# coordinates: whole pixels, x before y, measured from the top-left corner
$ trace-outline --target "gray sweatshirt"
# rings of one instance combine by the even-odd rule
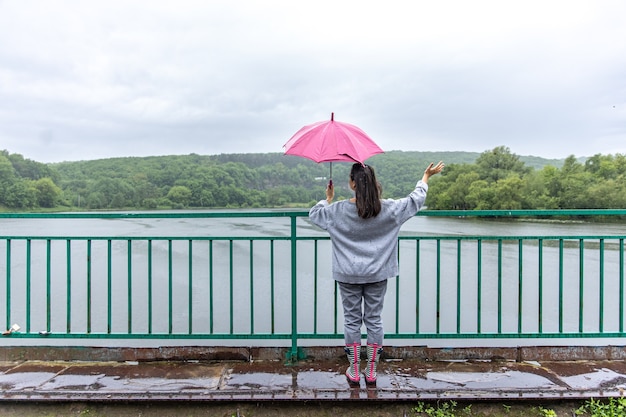
[[[421,209],[426,199],[428,185],[419,180],[414,190],[407,197],[398,200],[386,199],[381,201],[381,211],[375,218],[363,219],[358,216],[355,203],[345,200],[330,204],[323,199],[310,209],[309,216],[312,223],[329,232],[332,244],[332,267],[333,277],[336,281],[354,284],[371,283],[378,282],[398,275],[398,262],[397,258],[398,236],[401,226]]]

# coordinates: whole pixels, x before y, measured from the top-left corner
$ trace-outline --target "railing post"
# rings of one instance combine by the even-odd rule
[[[11,267],[12,263],[11,256],[11,239],[7,239],[6,242],[6,324],[5,328],[8,329],[11,325]]]
[[[620,239],[619,242],[619,329],[620,333],[624,331],[624,239]]]
[[[71,277],[72,279],[71,246],[71,241],[69,238],[66,242],[66,267],[67,272],[66,292],[67,296],[66,325],[66,333],[72,333],[72,328],[71,324],[72,322],[72,311],[71,307],[72,303],[72,284]]]
[[[290,218],[291,226],[290,230],[291,254],[291,348],[287,355],[287,363],[296,363],[300,358],[298,344],[297,302],[297,227],[296,216],[292,215]]]
[[[46,331],[48,334],[51,330],[51,240],[47,238],[46,245]]]
[[[31,247],[31,239],[27,239],[26,242],[26,290],[26,333],[30,333],[31,327],[31,305],[32,307],[31,298],[32,297],[31,290],[31,275],[32,261],[31,256],[32,252]]]

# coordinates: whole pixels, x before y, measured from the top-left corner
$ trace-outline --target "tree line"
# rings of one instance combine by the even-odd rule
[[[186,155],[116,158],[43,164],[6,151],[0,151],[0,208],[6,211],[51,210],[132,210],[157,209],[309,207],[324,197],[324,190],[330,175],[330,164],[320,164],[301,158],[275,153],[258,154]],[[553,160],[536,157],[515,155],[507,147],[501,146],[481,153],[463,152],[413,152],[391,151],[370,158],[367,163],[373,166],[383,187],[383,198],[398,198],[406,196],[413,188],[428,163],[444,160],[447,166],[442,175],[432,178],[427,204],[430,209],[550,209],[621,208],[626,206],[626,155],[598,155],[579,160],[572,155],[563,160]],[[349,163],[333,163],[332,174],[338,199],[352,197],[346,181],[351,167]]]
[[[501,146],[481,154],[474,164],[455,164],[446,167],[446,171],[432,187],[429,193],[428,206],[433,209],[472,210],[559,209],[617,209],[626,207],[626,154],[606,155],[597,154],[581,162],[572,155],[566,158],[561,166],[546,165],[540,169],[533,169],[525,165],[518,156],[510,152],[508,148]]]

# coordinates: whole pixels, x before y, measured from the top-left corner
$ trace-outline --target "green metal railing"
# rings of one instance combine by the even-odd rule
[[[212,236],[210,227],[191,236],[103,236],[19,234],[0,236],[0,266],[5,272],[0,277],[0,301],[4,306],[6,329],[19,322],[20,330],[0,339],[0,343],[14,343],[20,339],[39,339],[46,344],[51,339],[143,339],[232,341],[237,340],[285,340],[291,347],[288,359],[297,359],[301,340],[343,339],[341,310],[336,286],[330,273],[330,242],[327,234],[300,228],[298,221],[305,225],[308,212],[300,211],[273,212],[0,214],[0,225],[7,219],[69,222],[90,219],[101,221],[131,220],[136,221],[193,219],[200,221],[226,222],[238,219],[279,221],[281,230],[271,234]],[[390,282],[385,311],[386,339],[469,339],[535,338],[624,338],[624,239],[623,235],[547,236],[409,236],[402,234],[399,239],[400,274]],[[604,216],[615,221],[626,215],[626,210],[563,210],[521,211],[422,211],[418,216],[507,218],[520,217],[547,218],[570,216],[588,218]]]

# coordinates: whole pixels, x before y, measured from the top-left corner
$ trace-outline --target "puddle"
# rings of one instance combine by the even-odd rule
[[[626,376],[625,376],[610,369],[603,368],[592,372],[573,376],[561,377],[561,379],[571,387],[575,389],[586,389],[609,388],[626,388]]]
[[[514,388],[523,389],[563,389],[546,378],[535,374],[509,370],[507,371],[494,373],[468,372],[427,372],[427,378],[434,381],[446,382],[455,386],[476,389],[510,389]]]

